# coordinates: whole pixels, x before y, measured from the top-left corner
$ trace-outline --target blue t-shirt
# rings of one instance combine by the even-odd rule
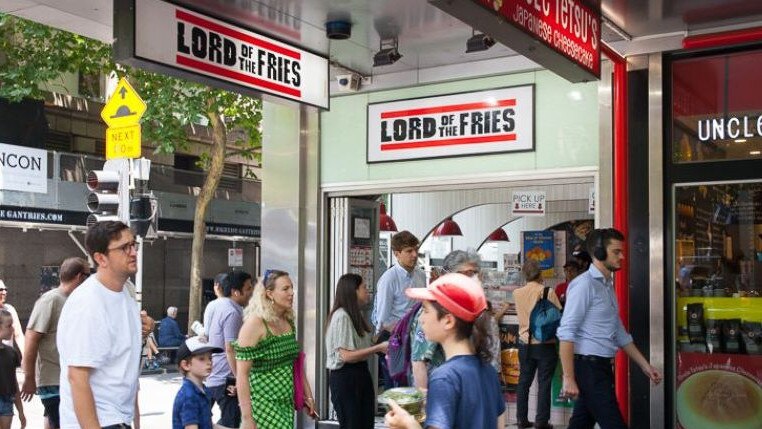
[[[426,409],[426,421],[424,427],[435,427],[439,429],[455,429],[478,428],[492,429],[497,427],[497,419],[505,410],[505,404],[501,391],[496,370],[488,363],[483,363],[476,355],[462,355],[453,357],[432,372],[428,385],[428,395]]]
[[[211,396],[206,387],[202,390],[191,381],[185,378],[181,387],[176,396],[173,407],[172,420],[172,429],[184,429],[186,425],[197,424],[199,429],[213,429],[211,406]]]

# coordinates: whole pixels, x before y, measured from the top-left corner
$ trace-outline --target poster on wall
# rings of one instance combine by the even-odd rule
[[[554,268],[554,257],[555,235],[553,230],[546,230],[544,231],[523,231],[523,260],[533,259],[538,262],[541,270],[549,270]]]
[[[725,428],[752,429],[759,428],[762,421],[762,368],[759,364],[759,356],[728,354],[682,353],[678,353],[676,408],[679,429],[696,429]]]
[[[491,90],[369,104],[367,118],[367,163],[486,154],[534,150],[534,85],[522,86]]]
[[[229,248],[228,251],[228,267],[243,267],[243,248]]]

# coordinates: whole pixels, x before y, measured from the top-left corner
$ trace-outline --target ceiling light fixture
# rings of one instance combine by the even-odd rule
[[[491,37],[482,33],[477,33],[476,30],[472,30],[472,37],[469,38],[466,43],[466,53],[476,52],[481,51],[486,51],[495,44],[495,40]]]
[[[433,232],[433,236],[440,237],[461,236],[463,235],[459,226],[450,216],[445,219]]]
[[[501,227],[492,232],[488,237],[486,241],[491,242],[500,242],[498,241],[506,242],[510,242],[509,238],[507,234],[503,228]]]
[[[387,39],[381,38],[379,52],[376,53],[373,58],[374,63],[374,67],[389,65],[393,64],[402,57],[398,50],[398,46],[399,44],[397,36]]]
[[[394,232],[398,231],[395,223],[391,216],[386,213],[386,209],[385,204],[381,201],[380,206],[379,226],[380,231],[385,231]]]
[[[758,150],[754,150],[749,152],[750,155],[758,155],[762,154],[762,152]]]

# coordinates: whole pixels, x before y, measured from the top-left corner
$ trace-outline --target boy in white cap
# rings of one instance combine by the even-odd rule
[[[192,337],[187,339],[178,347],[177,354],[178,367],[185,377],[183,384],[176,396],[173,407],[173,429],[212,429],[218,426],[212,424],[211,401],[211,396],[203,382],[212,371],[212,362],[211,357],[212,353],[222,353],[223,349],[209,345],[200,337]]]

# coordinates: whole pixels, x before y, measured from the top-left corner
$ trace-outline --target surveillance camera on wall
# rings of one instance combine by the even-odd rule
[[[347,92],[351,92],[358,91],[360,87],[361,80],[361,76],[353,73],[336,75],[336,77],[339,91]]]

